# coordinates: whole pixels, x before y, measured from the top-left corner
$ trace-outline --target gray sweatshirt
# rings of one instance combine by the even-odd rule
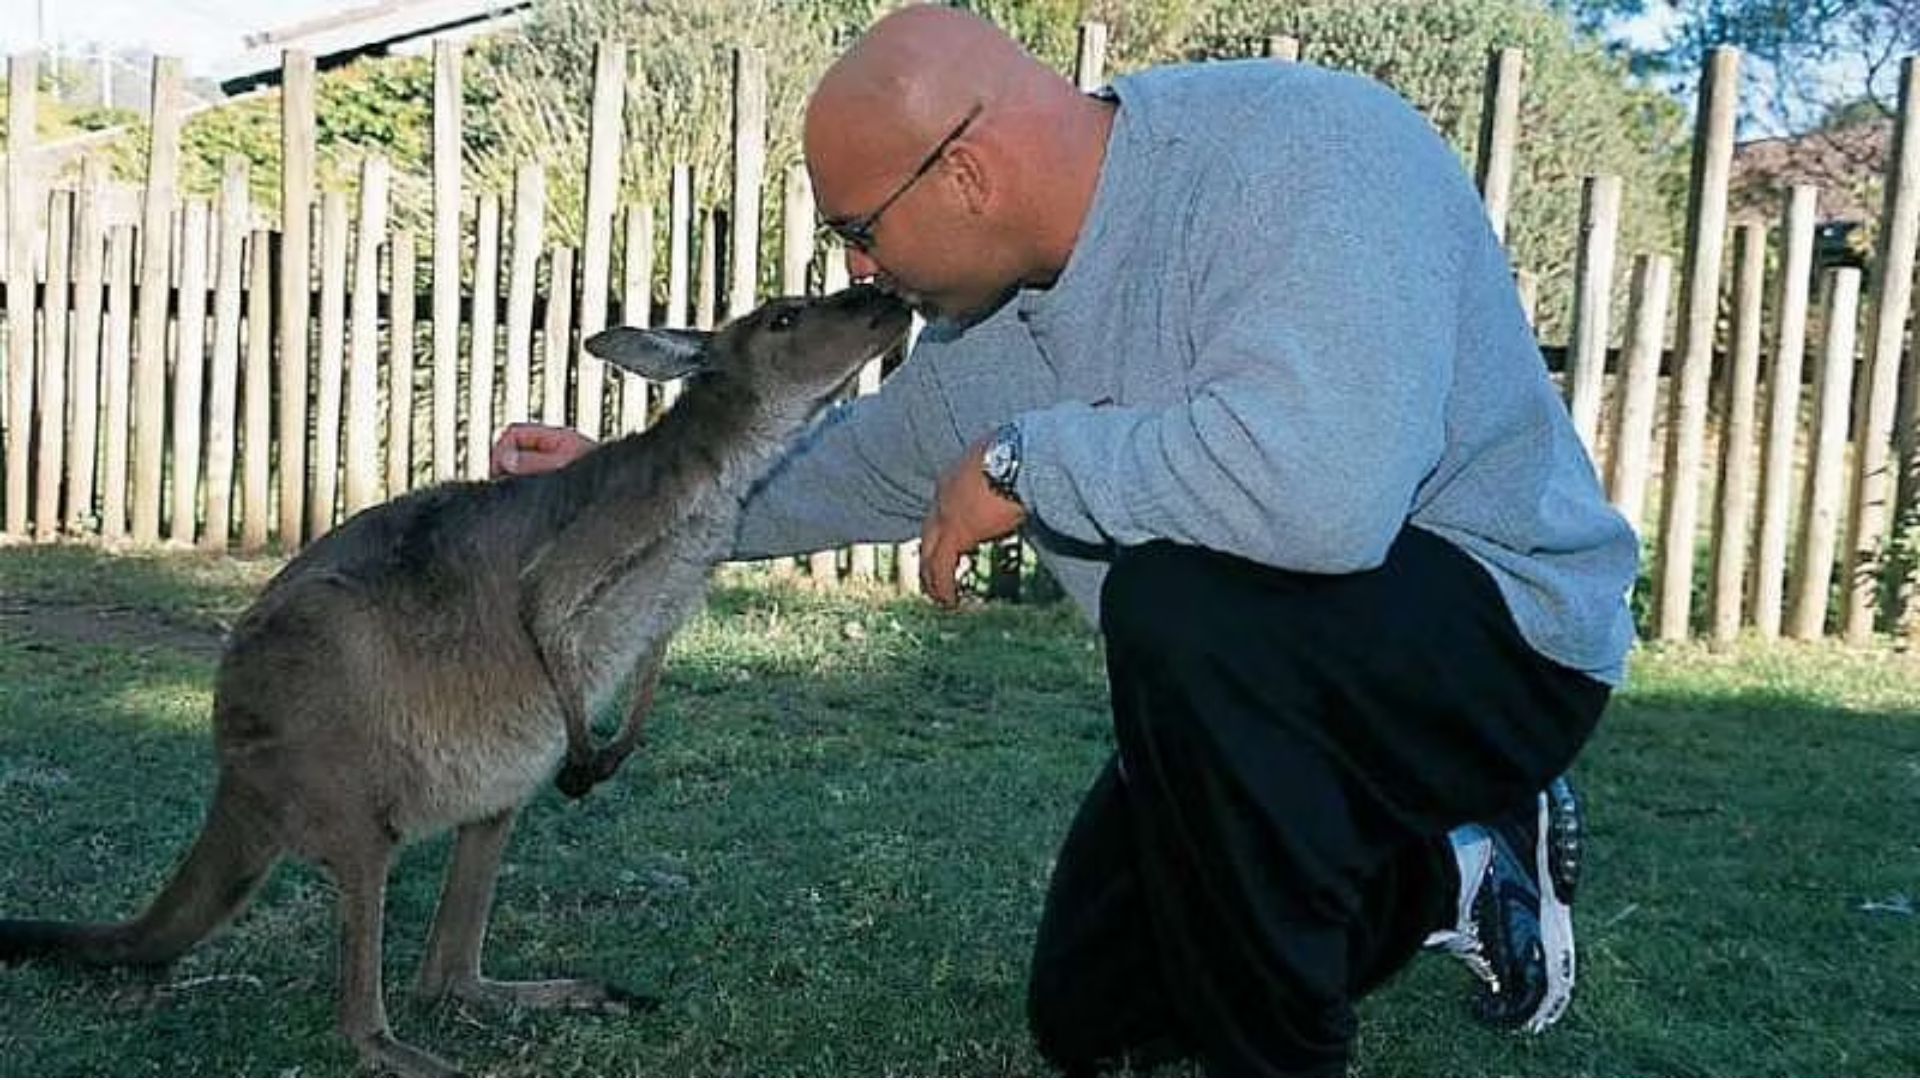
[[[840,407],[807,433],[746,504],[735,555],[747,558],[917,537],[939,473],[977,436],[1017,418],[1024,441],[1018,492],[1030,515],[1025,536],[1091,618],[1114,549],[1164,538],[1295,571],[1341,575],[1376,567],[1407,523],[1449,539],[1490,571],[1525,638],[1548,659],[1617,685],[1633,635],[1627,600],[1639,552],[1632,529],[1608,506],[1519,306],[1505,254],[1457,157],[1424,119],[1384,86],[1351,75],[1265,60],[1158,69],[1115,80],[1118,110],[1093,204],[1067,268],[1050,289],[1022,291],[991,315],[966,327],[934,323],[878,394]]]

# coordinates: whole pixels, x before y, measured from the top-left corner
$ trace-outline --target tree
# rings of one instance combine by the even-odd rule
[[[1647,0],[1552,0],[1555,6],[1585,30],[1609,36],[1616,51],[1628,51],[1621,35],[1629,20],[1666,13],[1666,26],[1659,46],[1634,52],[1636,70],[1658,78],[1692,82],[1707,49],[1720,45],[1737,46],[1747,56],[1747,120],[1772,131],[1800,132],[1819,125],[1840,105],[1867,101],[1885,117],[1894,114],[1894,86],[1901,58],[1920,52],[1920,0],[1670,0],[1650,5]]]

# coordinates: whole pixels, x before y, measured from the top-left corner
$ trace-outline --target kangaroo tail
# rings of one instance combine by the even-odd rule
[[[164,889],[141,915],[126,923],[88,923],[42,920],[0,920],[0,964],[41,959],[92,965],[160,966],[169,963],[238,913],[282,853],[262,816],[253,812],[223,777],[217,788],[203,829]]]

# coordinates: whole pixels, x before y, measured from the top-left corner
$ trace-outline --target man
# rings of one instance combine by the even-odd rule
[[[978,544],[1021,530],[1101,628],[1107,651],[1117,752],[1086,797],[1060,852],[1035,948],[1030,1017],[1041,1052],[1068,1071],[1194,1054],[1211,1070],[1255,1074],[1344,1071],[1358,997],[1405,964],[1428,935],[1464,955],[1484,978],[1479,1011],[1494,1024],[1538,1030],[1558,1017],[1572,984],[1570,900],[1578,815],[1559,776],[1588,736],[1625,664],[1636,541],[1607,503],[1534,348],[1503,254],[1453,153],[1419,116],[1385,89],[1356,77],[1265,61],[1150,70],[1085,96],[987,23],[952,9],[914,6],[881,19],[820,81],[805,115],[805,154],[826,223],[847,244],[850,270],[904,296],[934,321],[880,393],[839,411],[802,441],[748,504],[736,553],[746,558],[920,535],[924,592],[952,605],[958,559]],[[586,442],[563,430],[515,427],[495,447],[501,471],[532,472],[571,459]]]

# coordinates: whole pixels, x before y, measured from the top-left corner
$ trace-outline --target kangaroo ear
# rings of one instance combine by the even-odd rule
[[[706,331],[671,329],[643,329],[621,327],[604,330],[586,339],[585,348],[590,354],[640,376],[657,381],[678,379],[695,372],[704,366],[706,346],[713,334]]]

